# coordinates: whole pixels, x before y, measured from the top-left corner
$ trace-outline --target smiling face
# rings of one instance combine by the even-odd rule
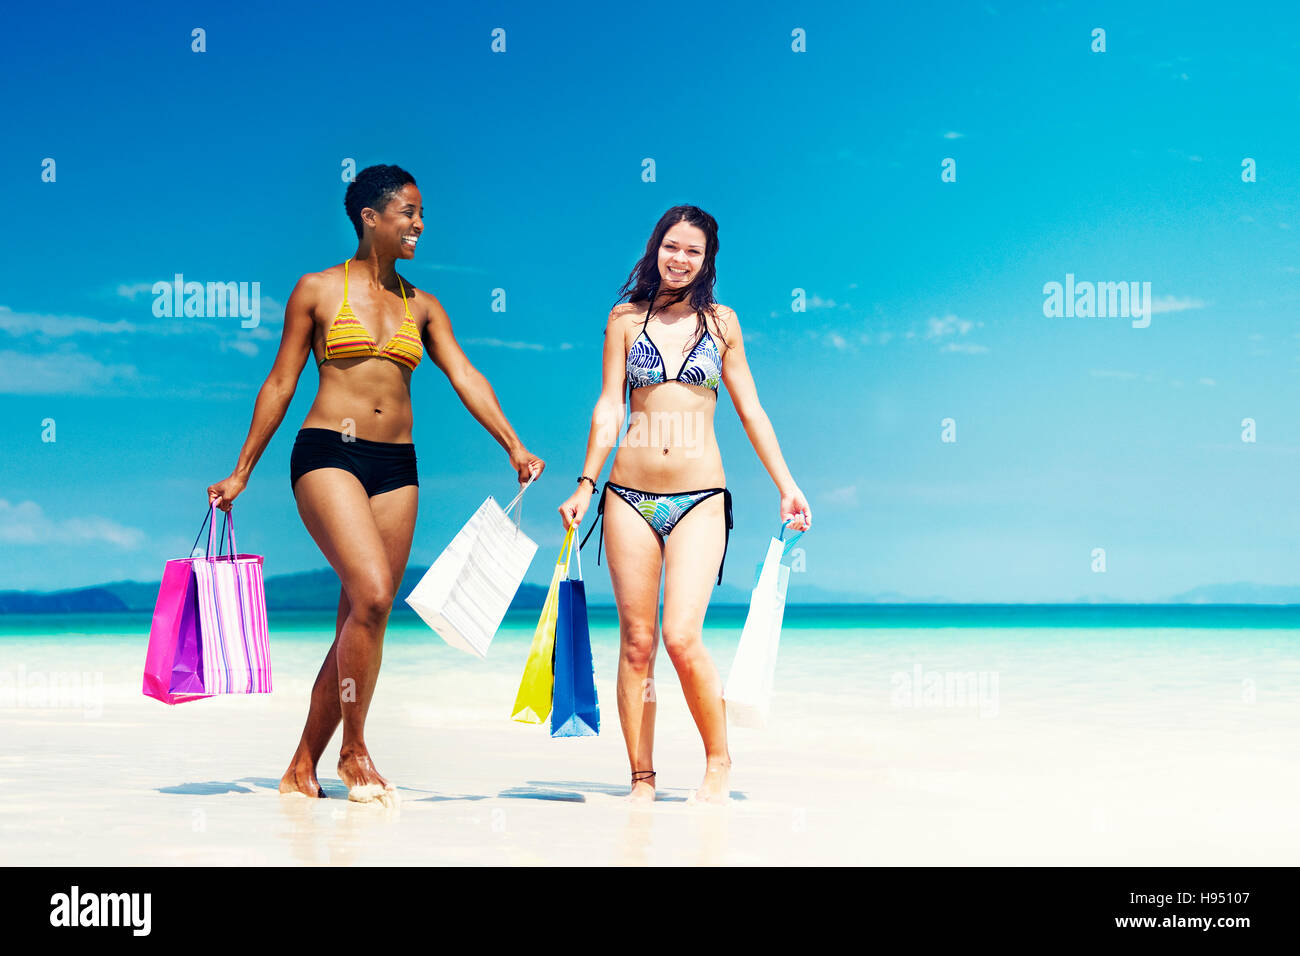
[[[362,213],[363,221],[373,228],[373,246],[382,253],[392,255],[396,258],[413,258],[418,239],[423,230],[423,210],[420,192],[414,184],[409,183],[391,197],[383,213],[378,213],[369,206]]]
[[[706,247],[706,235],[701,229],[685,221],[680,221],[672,226],[665,234],[659,248],[658,263],[662,290],[675,290],[685,288],[697,277],[704,262]]]

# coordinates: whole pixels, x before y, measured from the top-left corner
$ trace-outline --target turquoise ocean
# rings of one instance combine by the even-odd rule
[[[928,706],[954,711],[980,706],[988,716],[990,694],[996,694],[997,714],[1019,706],[1091,713],[1126,700],[1157,717],[1164,702],[1234,710],[1291,700],[1300,672],[1300,605],[789,605],[783,621],[774,705],[779,710],[784,695],[811,695],[857,711]],[[0,615],[0,708],[29,672],[99,673],[107,684],[127,685],[140,679],[152,616],[148,612]],[[411,610],[395,607],[387,630],[383,671],[408,677],[494,674],[504,680],[521,669],[537,622],[536,611],[510,611],[483,661],[446,645]],[[278,684],[310,682],[334,634],[333,612],[280,610],[269,613],[273,668]],[[722,605],[709,609],[704,628],[705,643],[725,679],[748,612],[744,606]],[[598,680],[611,680],[617,667],[618,623],[614,607],[590,607],[589,624]],[[660,653],[655,671],[659,683],[676,681],[666,653]],[[984,702],[959,699],[963,681],[968,689],[983,687]],[[940,682],[946,696],[935,697]]]

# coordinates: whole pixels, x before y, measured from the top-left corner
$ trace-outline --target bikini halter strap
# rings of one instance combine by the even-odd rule
[[[410,315],[409,308],[409,302],[405,292],[405,282],[398,274],[399,285],[404,303],[404,311],[407,317],[414,318]],[[345,262],[345,279],[344,302],[348,302],[348,280],[350,257]]]

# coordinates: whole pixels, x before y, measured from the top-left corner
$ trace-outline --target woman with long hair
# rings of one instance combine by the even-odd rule
[[[300,277],[287,303],[280,349],[256,400],[251,426],[232,475],[208,487],[208,498],[228,513],[286,412],[309,354],[316,357],[320,377],[317,395],[296,438],[290,460],[290,480],[300,517],[341,582],[335,637],[313,686],[305,729],[278,787],[281,793],[325,797],[317,778],[317,763],[341,722],[344,729],[337,770],[353,801],[394,804],[397,790],[377,771],[363,734],[379,670],[387,620],[407,563],[417,514],[418,477],[412,433],[411,376],[426,350],[466,407],[505,450],[520,482],[540,476],[545,462],[528,452],[508,422],[487,379],[472,366],[455,339],[447,315],[436,298],[397,275],[395,261],[412,259],[424,227],[421,195],[411,174],[394,165],[364,168],[346,188],[344,206],[359,238],[355,254],[344,263]]]
[[[612,446],[619,446],[598,506],[620,626],[617,704],[631,768],[631,801],[653,801],[656,795],[653,749],[656,703],[652,676],[660,632],[704,745],[706,765],[703,781],[693,796],[698,803],[726,803],[731,763],[720,677],[702,641],[703,620],[715,580],[719,585],[732,520],[731,500],[713,427],[718,389],[724,382],[752,445],[778,489],[781,515],[797,531],[810,527],[811,509],[787,468],[772,425],[759,402],[735,311],[714,302],[715,258],[719,247],[716,220],[697,206],[674,206],[661,217],[606,322],[601,392],[593,416],[579,488],[558,508],[565,528],[583,520]],[[621,440],[626,385],[630,410],[627,433]],[[662,576],[662,626],[656,629]]]

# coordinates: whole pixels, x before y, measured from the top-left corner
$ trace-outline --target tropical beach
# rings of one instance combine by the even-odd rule
[[[732,803],[721,808],[688,805],[700,755],[671,667],[658,669],[660,795],[651,807],[629,806],[611,677],[617,643],[612,609],[594,607],[590,617],[603,724],[599,738],[550,739],[545,728],[513,723],[508,715],[536,615],[513,610],[483,662],[448,647],[411,613],[394,614],[371,720],[370,744],[401,795],[396,809],[351,803],[332,768],[338,741],[321,762],[321,781],[329,799],[280,796],[276,786],[331,620],[316,612],[272,612],[273,694],[213,698],[170,707],[139,694],[148,615],[9,615],[0,624],[0,862],[75,865],[904,865],[1286,865],[1300,852],[1300,828],[1289,805],[1300,778],[1290,739],[1300,708],[1292,692],[1300,664],[1292,649],[1300,612],[1290,608],[884,608],[791,606],[783,633],[770,728],[732,730]],[[743,622],[744,608],[722,606],[710,612],[708,642],[725,676]]]
[[[18,5],[0,46],[15,85],[41,94],[10,98],[5,196],[23,224],[0,237],[0,334],[0,856],[33,898],[0,900],[42,931],[85,928],[72,901],[158,889],[159,936],[223,914],[194,895],[190,878],[272,884],[276,920],[322,898],[362,913],[400,886],[424,897],[426,884],[333,867],[463,866],[514,884],[513,866],[910,867],[863,875],[894,890],[868,902],[891,920],[965,934],[996,924],[1034,931],[1004,904],[1030,885],[1050,936],[1162,909],[1166,891],[1235,893],[1266,905],[1259,874],[1299,859],[1300,509],[1300,247],[1295,4],[1268,4],[1232,18],[1216,4],[694,4],[685,18],[598,4],[403,5],[384,18],[329,0],[308,5]],[[1204,867],[1186,887],[1130,870]],[[1209,905],[1179,917],[1264,918]],[[552,710],[559,730],[520,721]]]

